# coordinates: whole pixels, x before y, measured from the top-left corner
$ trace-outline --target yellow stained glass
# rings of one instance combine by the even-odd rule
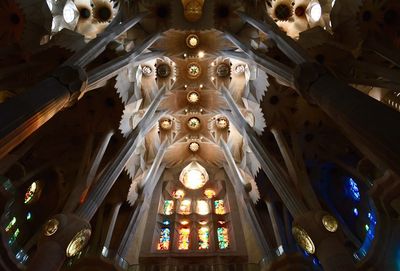
[[[201,250],[209,249],[209,228],[210,227],[204,226],[200,228],[199,227],[198,234],[199,240],[199,244],[198,249]]]
[[[178,189],[178,190],[173,191],[172,196],[176,199],[182,199],[184,197],[185,193],[182,189]]]
[[[207,189],[204,191],[204,195],[209,199],[213,198],[213,196],[214,198],[216,194],[214,190],[212,189]]]
[[[186,215],[190,214],[191,212],[191,200],[187,199],[180,201],[179,212],[179,214]]]
[[[178,231],[179,236],[178,243],[178,249],[181,250],[188,250],[189,248],[190,228],[180,228]]]
[[[224,200],[215,200],[214,202],[215,214],[222,215],[226,213],[225,207],[224,204]]]

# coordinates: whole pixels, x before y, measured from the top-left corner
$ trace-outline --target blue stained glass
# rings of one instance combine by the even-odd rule
[[[348,192],[353,200],[358,201],[360,201],[361,197],[359,189],[357,184],[354,180],[353,178],[349,177],[347,180],[347,187],[346,187]]]
[[[159,241],[157,245],[157,250],[169,250],[170,244],[170,229],[168,228],[162,228],[160,233],[160,237]]]
[[[353,211],[354,215],[357,216],[358,216],[359,213],[357,208],[354,208]]]

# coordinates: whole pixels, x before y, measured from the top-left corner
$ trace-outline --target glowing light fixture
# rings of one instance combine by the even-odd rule
[[[198,102],[200,97],[199,98],[199,94],[195,91],[192,91],[188,93],[187,98],[188,102],[193,103],[193,104]]]
[[[208,180],[208,176],[207,172],[204,167],[203,167],[198,163],[194,161],[184,168],[181,173],[179,179],[183,184],[186,187],[193,190],[198,189],[204,186],[204,185]]]
[[[189,145],[189,147],[190,151],[195,152],[197,152],[199,150],[200,146],[197,142],[191,142]]]
[[[199,51],[198,53],[198,57],[201,58],[203,58],[205,55],[204,51]]]

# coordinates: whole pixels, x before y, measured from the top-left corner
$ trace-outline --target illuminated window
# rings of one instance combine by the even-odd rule
[[[354,179],[350,177],[347,179],[347,183],[346,188],[348,192],[349,193],[351,198],[356,201],[360,201],[361,197],[359,189],[357,184],[354,180]]]
[[[24,199],[24,203],[27,204],[31,203],[35,196],[35,195],[38,191],[38,186],[37,182],[33,182],[28,189],[25,194]]]
[[[28,212],[26,216],[27,221],[28,220],[31,220],[32,219],[32,215],[31,212]]]
[[[17,228],[11,237],[8,242],[9,245],[12,245],[16,240],[20,233],[20,232],[19,228]]]
[[[178,249],[181,250],[188,250],[189,248],[190,228],[180,228],[178,231]]]
[[[224,204],[224,200],[215,200],[214,202],[215,214],[220,215],[222,215],[226,213]]]
[[[191,212],[191,200],[185,199],[180,202],[179,210],[179,214],[185,215],[189,215]]]
[[[200,227],[198,231],[199,244],[198,249],[201,250],[209,249],[209,236],[210,232],[209,227],[205,226],[201,227]]]
[[[170,229],[168,228],[162,228],[160,234],[160,236],[159,241],[157,246],[157,250],[169,250],[170,244]]]
[[[192,162],[184,168],[181,173],[179,179],[185,187],[194,190],[198,189],[204,186],[204,185],[208,180],[208,174],[204,167],[202,167],[199,163],[195,162]]]
[[[202,200],[198,200],[197,202],[196,213],[200,214],[201,215],[207,215],[209,212],[209,206],[207,202],[208,201]]]
[[[182,189],[180,189],[173,191],[172,195],[174,197],[172,198],[178,199],[182,199],[184,197],[185,193]]]
[[[214,190],[212,189],[207,189],[204,191],[204,195],[209,199],[213,198],[213,196],[214,198],[216,194]]]
[[[14,225],[15,225],[16,221],[16,217],[13,217],[12,219],[7,226],[5,230],[7,232],[9,232]]]
[[[229,247],[229,243],[228,230],[226,227],[218,227],[217,232],[218,240],[218,244],[220,249],[227,249]]]
[[[172,200],[165,200],[164,203],[163,213],[166,215],[172,215],[174,211],[174,201]]]

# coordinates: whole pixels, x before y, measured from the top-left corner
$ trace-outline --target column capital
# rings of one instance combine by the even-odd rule
[[[87,74],[81,67],[77,66],[61,66],[56,70],[52,73],[52,77],[54,77],[57,81],[68,89],[70,94],[70,98],[67,106],[72,106],[80,97],[81,93],[83,93],[87,86],[88,80]]]

